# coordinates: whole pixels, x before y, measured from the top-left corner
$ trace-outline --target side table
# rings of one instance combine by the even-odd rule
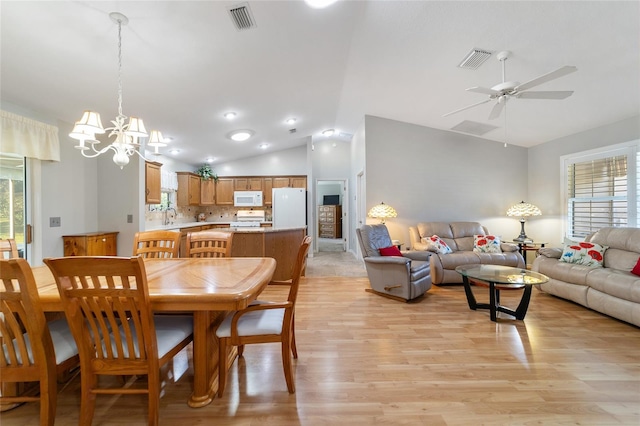
[[[524,242],[516,240],[513,241],[518,245],[520,254],[522,255],[525,261],[525,265],[528,265],[527,260],[527,253],[530,251],[537,253],[538,250],[545,247],[546,243],[544,242],[524,241]]]

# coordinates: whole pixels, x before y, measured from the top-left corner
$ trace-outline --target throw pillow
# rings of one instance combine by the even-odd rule
[[[640,276],[640,257],[634,267],[630,272],[636,275]]]
[[[500,241],[499,237],[491,235],[474,235],[474,247],[473,251],[483,253],[501,253]]]
[[[577,242],[579,243],[568,244],[564,246],[563,252],[560,261],[563,262],[583,265],[591,267],[602,267],[603,263],[604,253],[608,247],[588,242]]]
[[[401,258],[402,254],[400,250],[399,250],[397,246],[391,246],[389,247],[381,248],[380,247],[379,252],[381,256],[400,256]]]
[[[447,254],[452,253],[452,249],[446,244],[446,242],[436,235],[422,239],[427,245],[427,250],[441,254]]]

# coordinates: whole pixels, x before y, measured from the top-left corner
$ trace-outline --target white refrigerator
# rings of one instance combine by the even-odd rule
[[[306,227],[306,190],[303,188],[274,188],[272,191],[272,228]]]

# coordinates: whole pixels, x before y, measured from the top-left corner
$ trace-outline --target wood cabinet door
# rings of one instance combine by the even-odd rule
[[[237,191],[243,191],[248,190],[249,187],[248,178],[235,178],[233,179],[234,183],[234,190]]]
[[[201,189],[201,178],[196,175],[189,175],[189,205],[200,205]]]
[[[263,202],[265,206],[269,206],[272,205],[272,196],[273,182],[272,178],[263,178]]]
[[[200,185],[200,205],[206,206],[207,205],[214,205],[215,203],[216,187],[215,182],[212,178],[208,180],[201,180]]]
[[[161,201],[161,163],[151,162],[145,162],[145,204],[159,204]]]
[[[289,187],[290,181],[288,177],[275,177],[273,178],[272,179],[272,188],[284,188]]]
[[[306,189],[306,178],[304,177],[294,177],[290,178],[290,186],[293,188],[302,188]]]
[[[256,191],[260,191],[263,190],[263,179],[259,177],[254,177],[256,178],[248,178],[248,190]]]
[[[185,206],[200,205],[200,185],[201,177],[195,174],[188,172],[177,172],[178,180],[177,203],[180,206]]]
[[[219,178],[216,187],[216,205],[234,205],[234,179],[230,178]]]

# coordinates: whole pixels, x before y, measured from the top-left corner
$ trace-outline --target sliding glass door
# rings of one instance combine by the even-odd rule
[[[21,257],[26,257],[26,251],[28,242],[26,214],[26,188],[25,169],[26,165],[25,158],[12,154],[0,153],[0,238],[3,239],[11,238],[15,239],[18,246]]]

